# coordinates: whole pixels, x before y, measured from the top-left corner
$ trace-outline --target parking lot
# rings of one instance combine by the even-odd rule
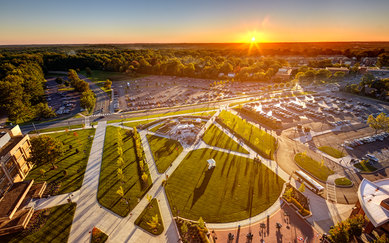
[[[295,139],[304,135],[304,131],[313,131],[313,138],[310,144],[316,147],[325,146],[330,146],[344,152],[354,158],[363,159],[368,154],[375,156],[381,164],[389,163],[389,134],[381,131],[376,134],[375,130],[369,127],[366,123],[367,119],[370,114],[377,115],[381,112],[389,113],[389,108],[388,104],[375,100],[359,96],[351,95],[339,92],[327,92],[329,91],[287,97],[259,97],[260,100],[247,103],[243,106],[243,114],[254,114],[254,120],[262,126],[269,128],[269,124],[281,123],[282,125],[278,127],[270,126],[270,129],[276,130],[291,139]]]
[[[80,110],[79,99],[80,101],[80,94],[72,89],[70,86],[66,86],[63,84],[57,84],[54,77],[52,78],[46,78],[47,81],[46,84],[47,89],[45,91],[46,98],[49,106],[53,108],[57,115],[58,116],[69,114],[71,113],[74,114],[78,113]]]
[[[186,78],[171,76],[147,76],[138,79],[125,81],[116,81],[113,83],[114,95],[114,105],[116,110],[127,111],[132,111],[157,108],[162,107],[169,107],[183,105],[204,103],[212,101],[219,101],[223,99],[233,98],[245,95],[261,92],[262,84],[253,83],[247,84],[232,84],[229,82],[215,84],[214,80]]]

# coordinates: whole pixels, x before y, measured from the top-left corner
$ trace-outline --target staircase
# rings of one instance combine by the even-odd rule
[[[337,203],[336,192],[336,188],[335,184],[331,184],[327,181],[326,185],[327,191],[327,200],[332,201],[335,203]]]

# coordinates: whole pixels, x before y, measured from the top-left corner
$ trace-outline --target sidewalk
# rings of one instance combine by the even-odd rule
[[[98,127],[96,130],[87,166],[84,177],[83,183],[81,188],[76,210],[74,217],[72,226],[69,237],[69,242],[88,242],[90,238],[89,236],[89,232],[101,219],[104,216],[96,212],[100,207],[97,202],[96,198],[98,187],[100,170],[105,136],[106,122],[100,122]]]
[[[72,202],[77,202],[79,197],[80,191],[80,190],[77,191],[68,193],[55,196],[52,196],[47,198],[43,198],[31,201],[27,206],[32,207],[36,210],[45,209],[43,208],[48,208],[63,204],[68,203],[68,199],[71,199]]]

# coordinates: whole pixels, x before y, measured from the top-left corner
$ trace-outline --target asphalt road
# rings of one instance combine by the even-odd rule
[[[20,126],[23,133],[28,133],[29,131],[49,128],[61,127],[74,125],[86,123],[85,122],[88,118],[89,122],[100,121],[106,121],[137,117],[154,115],[157,114],[163,114],[180,111],[186,110],[190,111],[191,110],[208,107],[217,107],[228,104],[233,102],[237,102],[241,101],[248,100],[248,98],[237,98],[237,99],[225,101],[218,101],[208,104],[197,104],[189,106],[172,108],[168,108],[159,110],[152,110],[135,112],[123,113],[114,113],[107,115],[102,116],[98,114],[96,115],[90,116],[86,118],[82,117],[83,118],[71,118],[60,120],[34,124],[24,125]]]
[[[110,113],[110,99],[108,95],[98,86],[86,77],[80,74],[78,74],[80,78],[84,80],[89,83],[89,86],[91,90],[95,93],[96,97],[96,102],[94,110],[95,113],[101,113],[105,114],[106,113]]]

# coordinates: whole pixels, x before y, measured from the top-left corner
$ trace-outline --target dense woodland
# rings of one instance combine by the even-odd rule
[[[88,67],[93,70],[101,70],[134,73],[181,76],[214,79],[220,78],[219,73],[226,75],[233,71],[236,75],[234,79],[240,81],[249,81],[272,82],[272,78],[279,68],[289,64],[280,56],[297,55],[306,56],[329,55],[345,55],[349,57],[379,57],[379,63],[383,66],[389,66],[388,43],[355,43],[347,45],[340,43],[333,44],[332,48],[328,43],[290,44],[269,44],[258,47],[252,46],[250,51],[248,44],[207,44],[149,45],[147,50],[141,45],[128,45],[64,46],[7,47],[0,50],[0,101],[1,107],[8,115],[10,121],[18,123],[26,122],[36,118],[47,118],[55,115],[53,111],[48,107],[44,97],[44,74],[50,70],[55,70],[84,69]],[[339,77],[330,77],[328,72],[317,72],[309,68],[295,71],[296,78],[308,80],[311,76],[317,79],[335,79]],[[311,62],[308,66],[315,67],[332,66],[330,62],[325,60],[320,62]],[[75,89],[85,92],[82,82],[76,83],[72,86],[82,85]]]

